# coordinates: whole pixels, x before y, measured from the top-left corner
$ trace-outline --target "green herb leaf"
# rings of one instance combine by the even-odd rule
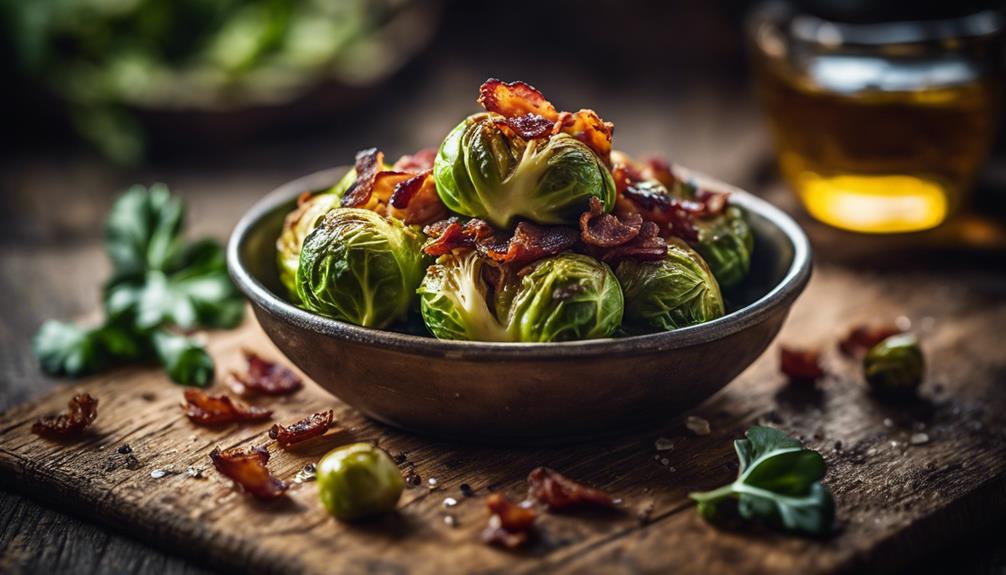
[[[167,187],[162,184],[156,184],[150,187],[132,186],[114,205],[107,220],[105,231],[107,252],[113,264],[116,278],[142,274],[149,270],[165,270],[182,249],[179,235],[184,221],[184,208],[180,199],[172,195]]]
[[[171,379],[180,385],[199,387],[206,387],[212,384],[214,379],[214,364],[212,359],[201,345],[192,339],[163,330],[159,330],[152,333],[152,341],[158,358]]]
[[[834,517],[834,504],[830,491],[820,483],[826,472],[825,462],[818,452],[804,448],[802,443],[775,429],[756,426],[745,432],[746,439],[733,442],[741,465],[737,479],[732,483],[712,491],[689,494],[698,504],[698,512],[706,520],[716,523],[723,517],[723,506],[733,501],[741,518],[752,521],[762,521],[770,525],[793,531],[819,535],[828,534],[832,529]]]
[[[94,373],[112,364],[141,358],[145,354],[143,338],[120,326],[112,324],[89,328],[80,327],[75,324],[50,320],[42,326],[33,341],[33,349],[42,369],[49,374],[78,377]]]

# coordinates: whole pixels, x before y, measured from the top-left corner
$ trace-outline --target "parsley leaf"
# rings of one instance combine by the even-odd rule
[[[181,237],[184,220],[184,204],[161,183],[147,188],[138,185],[131,188],[114,204],[105,227],[106,249],[114,271],[104,290],[105,323],[92,329],[52,320],[41,327],[34,341],[34,350],[43,370],[50,374],[76,377],[96,372],[112,365],[141,360],[159,360],[172,380],[185,385],[206,386],[213,382],[214,362],[199,343],[171,330],[191,331],[200,328],[231,328],[239,324],[243,316],[244,300],[228,277],[223,248],[216,241],[204,240],[186,244]]]
[[[723,518],[724,506],[734,504],[741,518],[751,521],[761,521],[773,526],[814,535],[827,535],[832,529],[834,518],[834,504],[830,491],[820,483],[826,472],[826,465],[820,453],[806,448],[797,440],[776,429],[754,426],[745,433],[746,439],[734,441],[734,446],[740,462],[738,477],[733,483],[708,492],[693,493],[689,496],[698,503],[698,512],[705,520],[716,523]]]

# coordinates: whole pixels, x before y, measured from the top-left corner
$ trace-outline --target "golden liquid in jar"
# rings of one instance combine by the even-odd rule
[[[801,75],[782,67],[778,62],[761,62],[759,86],[776,142],[783,177],[796,190],[809,213],[818,220],[838,228],[871,233],[909,232],[936,227],[956,210],[983,160],[995,131],[998,91],[995,81],[973,72],[959,61],[946,61],[947,69],[929,65],[901,70],[891,63],[870,58],[847,58],[810,67]],[[929,80],[923,88],[908,88],[897,84],[911,83],[920,78]],[[953,80],[946,85],[938,85],[940,77]]]

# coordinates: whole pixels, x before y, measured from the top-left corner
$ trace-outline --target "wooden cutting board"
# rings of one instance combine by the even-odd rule
[[[208,454],[214,446],[266,445],[268,423],[209,429],[190,424],[180,408],[181,391],[155,369],[124,369],[77,382],[0,415],[0,475],[14,487],[172,551],[211,565],[260,572],[520,573],[545,571],[622,573],[672,570],[685,573],[756,572],[825,573],[898,567],[1000,516],[1006,508],[1006,356],[1001,338],[1006,320],[1006,287],[1000,275],[977,272],[953,285],[920,273],[878,277],[826,267],[818,270],[778,341],[795,345],[823,346],[829,376],[816,386],[788,385],[777,371],[776,345],[729,387],[692,413],[710,421],[712,433],[698,437],[685,430],[682,416],[669,415],[665,427],[603,442],[548,449],[486,448],[445,443],[405,434],[366,420],[312,384],[291,398],[257,402],[275,409],[274,420],[287,423],[322,409],[335,408],[340,426],[324,437],[287,452],[270,443],[272,472],[286,480],[333,447],[353,441],[373,441],[394,455],[401,451],[424,484],[405,490],[398,514],[364,525],[342,525],[324,514],[313,482],[295,485],[287,500],[264,504],[242,496],[211,467]],[[840,525],[834,537],[819,540],[762,532],[725,532],[699,520],[686,493],[727,484],[737,472],[731,442],[758,421],[800,436],[826,457]],[[492,490],[522,499],[527,471],[544,464],[625,500],[622,514],[544,515],[538,522],[539,537],[525,551],[509,552],[485,546],[477,538],[487,519],[483,498]],[[928,375],[917,401],[882,404],[865,391],[857,365],[836,353],[834,343],[851,324],[864,321],[892,321],[900,315],[913,322],[927,353]],[[99,416],[90,433],[77,442],[59,443],[36,437],[28,429],[39,415],[62,410],[70,395],[85,390],[100,399]],[[208,336],[220,374],[240,367],[242,346],[281,359],[252,318],[240,330]],[[673,449],[657,451],[657,438],[671,439]],[[474,497],[461,496],[462,482],[475,489]],[[447,496],[460,501],[455,507],[444,507]],[[127,443],[132,454],[118,452]]]

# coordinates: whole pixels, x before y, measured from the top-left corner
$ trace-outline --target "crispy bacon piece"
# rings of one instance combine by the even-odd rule
[[[535,88],[521,81],[506,82],[496,79],[489,79],[481,85],[480,92],[477,102],[490,112],[496,113],[509,118],[522,116],[530,114],[537,115],[553,122],[558,118],[558,113],[552,104],[544,98],[543,94]]]
[[[486,503],[491,515],[487,527],[483,530],[481,535],[483,542],[504,547],[510,549],[518,548],[527,542],[537,514],[533,509],[522,507],[511,502],[501,493],[493,493],[487,499]]]
[[[231,386],[234,391],[242,395],[252,392],[268,395],[283,395],[293,393],[299,390],[304,386],[300,377],[290,369],[283,365],[266,360],[249,350],[245,349],[243,354],[247,363],[246,373],[242,374],[235,371],[231,372]]]
[[[587,244],[599,247],[608,248],[624,244],[634,239],[639,233],[643,221],[641,216],[637,213],[631,213],[620,219],[617,215],[604,213],[601,201],[595,197],[590,197],[590,209],[582,214],[579,219],[581,239]]]
[[[447,219],[438,221],[425,227],[423,233],[430,238],[424,245],[423,250],[427,255],[436,256],[444,255],[456,249],[473,249],[477,241],[493,236],[495,230],[485,221],[477,218],[469,220],[463,224],[459,218],[452,217]]]
[[[523,82],[503,82],[497,79],[488,79],[480,88],[478,103],[488,111],[504,117],[497,124],[501,129],[508,130],[526,139],[547,137],[561,132],[569,134],[588,145],[606,164],[610,164],[611,143],[613,132],[613,124],[603,121],[593,110],[582,109],[575,113],[565,112],[559,113],[551,103],[535,88]]]
[[[184,393],[186,414],[193,422],[204,425],[220,425],[244,421],[257,421],[269,419],[273,411],[249,405],[225,395],[210,395],[199,389],[187,389]]]
[[[842,354],[848,357],[855,358],[862,356],[873,347],[889,337],[900,334],[902,330],[893,325],[858,325],[853,327],[843,339],[839,341],[838,346]]]
[[[441,201],[437,193],[435,181],[432,175],[432,170],[426,170],[396,185],[388,203],[388,215],[399,218],[407,225],[422,225],[442,219],[448,215],[448,211]]]
[[[483,256],[498,262],[517,265],[526,264],[564,251],[572,247],[577,242],[578,234],[574,229],[558,226],[539,226],[526,222],[519,222],[516,227],[512,236],[508,237],[502,233],[497,233],[492,236],[481,239],[476,242],[476,250]]]
[[[356,179],[346,192],[341,201],[342,207],[365,207],[370,200],[378,174],[383,168],[384,154],[376,148],[370,148],[357,152],[355,160]]]
[[[274,424],[269,431],[269,437],[275,440],[283,447],[323,435],[333,425],[333,411],[329,410],[325,412],[316,413],[289,426],[284,426],[280,424]]]
[[[610,508],[615,505],[614,500],[605,492],[584,486],[547,467],[539,467],[531,471],[527,479],[529,486],[529,498],[536,500],[550,510],[558,510],[588,506],[605,507]]]
[[[269,471],[266,465],[270,457],[269,452],[263,447],[252,447],[248,450],[236,447],[222,451],[217,447],[209,454],[214,466],[222,475],[232,480],[242,491],[262,500],[270,500],[282,496],[288,488],[287,483],[274,477]]]
[[[432,168],[438,150],[434,148],[424,148],[411,155],[405,155],[398,159],[392,167],[394,171],[413,173],[417,174]]]
[[[37,435],[51,437],[66,438],[80,435],[95,419],[97,415],[98,400],[86,393],[82,393],[73,396],[68,402],[68,408],[67,413],[40,417],[32,426],[31,431]]]
[[[394,208],[403,209],[408,207],[410,202],[416,195],[431,176],[432,172],[432,167],[420,172],[413,176],[399,183],[395,186],[394,191],[390,198],[389,204]]]
[[[797,349],[784,346],[780,346],[780,371],[792,381],[812,382],[826,375],[820,364],[819,350],[814,349]]]
[[[665,186],[668,190],[673,189],[678,182],[678,178],[674,172],[672,166],[665,159],[657,157],[650,157],[645,160],[643,170],[644,177],[656,180]]]
[[[621,260],[630,259],[645,261],[658,261],[664,259],[667,254],[667,240],[660,236],[660,227],[652,221],[643,221],[638,234],[633,240],[625,244],[613,247],[601,252],[599,257],[605,262],[613,265]]]

